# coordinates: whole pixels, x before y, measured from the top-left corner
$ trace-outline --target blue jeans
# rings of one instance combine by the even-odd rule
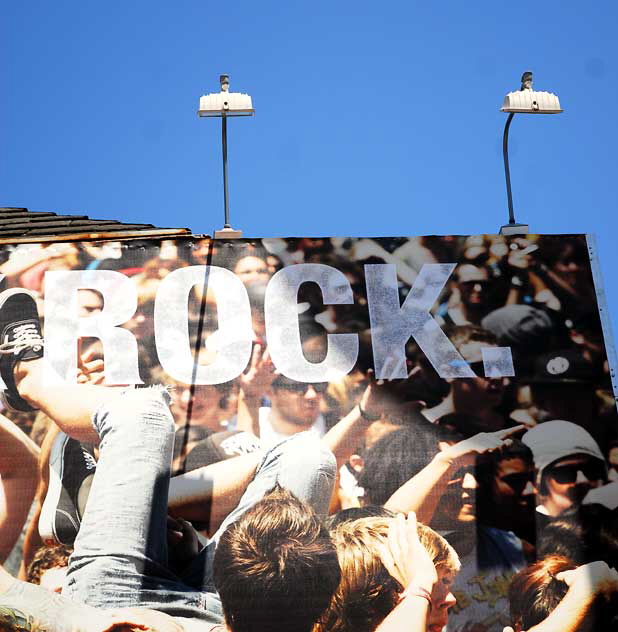
[[[142,607],[161,611],[171,615],[217,623],[222,621],[221,605],[212,581],[212,562],[217,541],[222,532],[278,483],[312,506],[319,513],[326,513],[336,472],[334,456],[317,440],[304,432],[289,438],[267,452],[239,503],[182,578],[172,572],[167,565],[167,502],[174,433],[173,419],[168,406],[170,397],[164,389],[152,388],[112,393],[111,400],[94,415],[93,424],[100,437],[100,454],[85,513],[69,564],[66,586],[63,595],[73,601],[97,608]]]

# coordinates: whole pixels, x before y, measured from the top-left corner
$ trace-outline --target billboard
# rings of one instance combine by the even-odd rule
[[[0,374],[6,402],[0,418],[0,620],[7,629],[121,629],[252,630],[500,632],[507,626],[524,631],[544,621],[547,630],[614,629],[616,614],[618,543],[618,428],[613,390],[613,349],[596,275],[593,241],[583,235],[373,237],[216,240],[195,238],[9,245],[0,246]]]

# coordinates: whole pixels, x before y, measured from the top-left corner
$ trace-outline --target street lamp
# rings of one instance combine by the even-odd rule
[[[242,231],[232,229],[229,216],[228,176],[227,157],[227,117],[252,116],[255,112],[252,105],[252,99],[248,94],[229,92],[229,76],[224,74],[220,76],[221,92],[201,96],[198,113],[198,117],[220,117],[222,122],[222,147],[224,194],[224,225],[223,229],[214,233],[214,238],[242,238]]]
[[[521,81],[521,90],[507,93],[500,111],[509,113],[503,135],[503,153],[509,213],[509,223],[501,227],[500,234],[508,235],[529,233],[529,225],[516,223],[514,215],[508,155],[508,138],[510,126],[515,113],[548,114],[554,114],[562,112],[558,97],[552,93],[541,91],[533,91],[532,86],[532,72],[527,71],[523,73]]]

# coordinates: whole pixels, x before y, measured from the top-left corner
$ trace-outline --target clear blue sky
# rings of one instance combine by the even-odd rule
[[[232,223],[248,236],[473,234],[494,232],[508,219],[500,140],[506,116],[498,111],[505,93],[518,88],[522,70],[533,70],[536,89],[556,91],[566,112],[557,116],[516,116],[511,129],[511,161],[516,217],[539,233],[596,232],[614,327],[618,316],[618,249],[614,232],[618,227],[616,196],[618,4],[606,0],[585,4],[573,1],[467,2],[365,2],[335,1],[240,2],[150,1],[35,0],[28,2],[4,2],[0,7],[0,204],[193,229],[205,233],[223,225],[219,121],[196,118],[199,95],[218,90],[218,74],[231,74],[231,89],[251,93],[257,117],[230,122],[230,182]]]

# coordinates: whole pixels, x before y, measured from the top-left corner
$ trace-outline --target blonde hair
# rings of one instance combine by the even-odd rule
[[[341,523],[332,530],[331,535],[336,548],[341,570],[341,580],[326,612],[315,627],[314,632],[372,632],[397,604],[404,587],[390,575],[382,563],[379,553],[380,546],[386,543],[389,527],[395,518],[381,517],[369,517]],[[418,523],[419,540],[431,557],[436,568],[456,572],[460,569],[459,559],[455,551],[445,539],[430,528]]]

